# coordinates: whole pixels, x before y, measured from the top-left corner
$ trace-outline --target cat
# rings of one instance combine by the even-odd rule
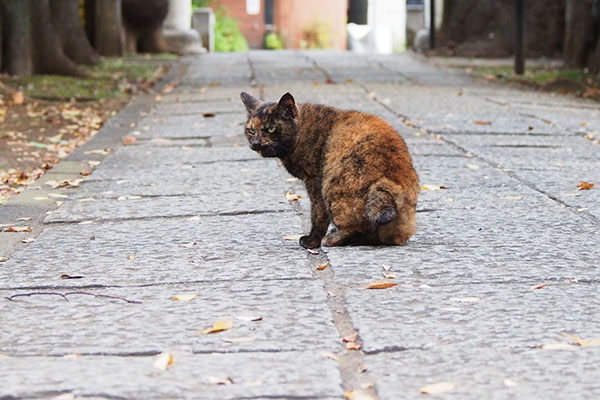
[[[363,112],[342,110],[329,106],[305,103],[296,104],[294,97],[289,93],[284,94],[277,103],[266,103],[242,91],[241,98],[247,110],[245,133],[250,148],[262,156],[279,158],[289,173],[303,181],[310,198],[311,208],[311,229],[309,234],[300,238],[300,245],[308,250],[322,246],[341,246],[350,244],[403,245],[416,231],[415,213],[418,194],[420,189],[418,178],[405,142],[392,126],[378,117]],[[327,233],[330,222],[334,227]]]

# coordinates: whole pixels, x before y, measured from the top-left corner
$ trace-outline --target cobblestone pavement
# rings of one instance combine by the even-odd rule
[[[208,55],[183,60],[170,74],[171,81],[158,97],[140,97],[104,126],[98,135],[28,190],[0,208],[0,225],[32,227],[32,232],[0,234],[0,398],[131,399],[178,398],[219,399],[342,399],[345,393],[352,398],[416,399],[425,385],[448,382],[434,387],[443,399],[600,399],[600,234],[600,144],[600,105],[583,101],[476,82],[461,73],[435,67],[413,56],[368,56],[345,53],[285,51]],[[418,206],[418,234],[404,247],[348,247],[322,250],[316,256],[299,247],[296,236],[307,232],[309,203],[301,183],[292,179],[275,159],[260,159],[245,143],[242,125],[246,114],[238,95],[243,90],[270,101],[290,90],[298,101],[323,103],[378,114],[396,127],[408,143],[422,184],[433,190],[422,190]],[[52,188],[52,183],[79,178],[79,171],[94,168],[94,172],[76,187]],[[198,333],[224,317],[234,323],[228,330],[211,334]],[[386,279],[398,285],[382,290],[363,290],[370,281]],[[357,331],[361,350],[348,350],[341,338]],[[163,351],[173,355],[171,366],[154,364]],[[296,202],[288,202],[284,193],[291,191],[305,196]],[[581,181],[597,184],[589,190],[578,190]],[[190,301],[172,299],[185,294],[198,295]],[[330,265],[321,271],[315,269],[328,260]]]

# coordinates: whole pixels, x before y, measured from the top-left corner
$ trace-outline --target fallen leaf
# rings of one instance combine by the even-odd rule
[[[445,190],[446,188],[445,186],[441,186],[424,184],[422,185],[421,186],[421,190],[428,191],[434,191]]]
[[[67,354],[62,357],[65,359],[77,359],[82,357],[81,354],[77,353],[73,353],[71,354]]]
[[[17,219],[19,221],[29,221],[33,219],[32,217],[22,217]]]
[[[103,155],[107,155],[113,150],[109,148],[104,148],[106,149],[100,149],[85,151],[84,153],[85,155],[96,154]]]
[[[83,276],[77,275],[73,276],[68,274],[63,274],[59,276],[61,277],[59,278],[64,279],[82,279],[85,277]]]
[[[549,343],[541,346],[540,348],[546,350],[575,350],[576,348],[577,347],[568,343]]]
[[[87,225],[92,224],[95,222],[92,220],[86,220],[88,221],[83,221],[79,222],[79,225]]]
[[[27,244],[31,243],[35,241],[35,238],[29,237],[30,238],[25,238],[21,240],[21,243]]]
[[[335,81],[333,79],[329,78],[326,79],[326,84],[335,84]]]
[[[368,367],[364,364],[360,364],[357,368],[357,372],[359,373],[363,373],[367,371]]]
[[[517,382],[513,381],[515,380],[509,379],[508,378],[503,380],[503,384],[508,387],[512,387],[517,386]]]
[[[358,332],[356,331],[352,333],[344,336],[343,338],[342,336],[342,341],[346,343],[350,342],[354,342],[357,340],[358,336]]]
[[[362,343],[358,342],[349,342],[347,343],[346,344],[346,348],[347,350],[356,351],[361,349],[362,347]]]
[[[42,196],[38,196],[33,198],[34,200],[39,201],[49,200],[49,197]]]
[[[209,112],[202,114],[204,118],[213,118],[215,117],[215,113]]]
[[[220,86],[220,83],[218,82],[212,81],[214,82],[210,82],[209,85],[211,87],[216,87]]]
[[[387,273],[383,273],[384,278],[389,279],[396,279],[397,277],[397,273],[389,273],[385,272]]]
[[[227,330],[229,330],[233,325],[233,320],[232,320],[228,318],[220,320],[219,320],[213,323],[212,327],[207,328],[198,332],[198,333],[203,334],[209,334],[221,332]]]
[[[531,290],[537,290],[545,288],[546,285],[544,284],[541,284],[533,286],[532,285]]]
[[[467,163],[467,167],[470,169],[476,170],[480,169],[480,166],[479,165]]]
[[[137,138],[130,136],[125,136],[123,139],[123,144],[126,145],[132,144],[136,142],[137,142]]]
[[[386,272],[391,270],[392,268],[392,266],[388,265],[382,265],[383,270],[386,271]]]
[[[377,398],[361,390],[352,390],[344,392],[345,398],[349,400],[377,400]]]
[[[590,190],[591,188],[595,186],[595,184],[583,181],[576,186],[580,189],[578,190]]]
[[[14,91],[11,96],[11,100],[14,105],[22,105],[24,102],[25,98],[23,93],[19,91]]]
[[[101,164],[101,161],[97,161],[91,160],[86,162],[88,163],[88,164],[93,167],[98,166]]]
[[[366,382],[361,384],[361,388],[366,390],[375,388],[374,387],[374,384],[371,382]]]
[[[338,356],[333,353],[325,351],[321,351],[320,354],[323,357],[337,362],[338,360]]]
[[[263,316],[240,315],[242,316],[237,316],[236,318],[242,321],[250,322],[254,322],[261,321]]]
[[[3,232],[12,232],[17,233],[28,232],[32,232],[32,228],[28,226],[9,226],[9,227],[4,229]]]
[[[325,269],[329,266],[329,261],[328,261],[323,264],[317,266],[316,269],[316,270],[321,271]]]
[[[297,194],[292,193],[291,189],[290,191],[287,192],[285,196],[287,201],[296,201],[303,197],[302,196]]]
[[[452,390],[456,387],[454,383],[445,381],[446,382],[440,382],[432,384],[422,387],[419,391],[420,394],[426,394],[435,395],[444,393]]]
[[[474,121],[474,124],[479,125],[490,125],[493,124],[489,121]]]
[[[287,241],[297,241],[304,235],[287,235],[282,238]]]
[[[381,280],[376,280],[369,283],[369,284],[364,287],[364,289],[382,289],[389,288],[395,286],[397,286],[397,283]]]
[[[182,294],[176,295],[172,297],[172,300],[177,301],[188,302],[198,297],[198,294],[186,293]]]
[[[190,248],[191,248],[197,245],[197,242],[191,242],[184,244],[180,245],[181,247]]]
[[[165,370],[174,363],[174,358],[172,353],[168,352],[162,352],[162,353],[158,355],[153,365],[155,369],[156,368],[160,370]]]
[[[57,396],[53,397],[52,396],[52,400],[75,400],[76,398],[76,396],[72,393],[64,393]]]
[[[585,340],[577,336],[568,334],[566,333],[562,333],[563,335],[564,336],[570,339],[578,345],[584,347],[599,347],[600,345],[600,338],[593,339],[589,340]]]
[[[231,378],[227,377],[216,377],[212,376],[208,378],[208,380],[211,384],[220,385],[229,385],[233,384],[233,380]]]

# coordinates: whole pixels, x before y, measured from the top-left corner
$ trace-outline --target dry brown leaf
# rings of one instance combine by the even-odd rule
[[[9,226],[9,227],[4,229],[3,232],[12,232],[17,233],[28,232],[32,232],[32,228],[28,226]]]
[[[351,390],[346,392],[345,393],[345,398],[349,400],[377,400],[377,398],[361,390]]]
[[[350,342],[354,342],[357,340],[358,336],[358,332],[356,331],[352,333],[344,336],[342,337],[342,341],[346,343]]]
[[[212,327],[207,328],[198,332],[198,333],[203,334],[209,334],[221,332],[227,330],[229,330],[232,326],[233,328],[233,320],[232,320],[228,318],[224,318],[226,319],[219,320],[213,323]]]
[[[85,177],[89,176],[92,172],[91,170],[82,170],[78,173],[80,173],[80,175]]]
[[[444,393],[452,390],[456,387],[454,383],[445,381],[446,382],[440,382],[432,384],[422,387],[419,391],[420,394],[424,394],[435,395]]]
[[[474,121],[474,124],[479,125],[490,125],[492,124],[491,121]]]
[[[284,240],[289,241],[297,241],[304,235],[287,235],[283,237]]]
[[[583,181],[582,181],[576,186],[580,189],[578,190],[590,190],[593,186],[594,188],[595,184]]]
[[[125,145],[132,144],[136,142],[137,142],[137,138],[130,136],[125,136],[123,139],[123,144]]]
[[[421,184],[421,190],[428,191],[435,191],[444,190],[447,188],[444,186],[443,186],[423,184],[422,186]]]
[[[285,196],[287,201],[296,201],[303,197],[302,196],[297,194],[292,193],[291,189],[290,191],[287,192]]]
[[[329,266],[329,261],[328,261],[323,264],[317,266],[316,269],[316,270],[321,271],[325,269]]]
[[[174,358],[172,353],[168,352],[163,352],[157,356],[155,361],[153,365],[155,369],[156,368],[160,370],[165,370],[174,363]]]
[[[356,351],[361,349],[362,347],[362,343],[358,342],[349,342],[347,343],[346,344],[346,348],[347,350]]]
[[[538,284],[540,285],[535,285],[531,287],[531,290],[537,290],[545,288],[546,285],[544,284]]]
[[[233,380],[231,378],[227,377],[216,377],[212,376],[208,378],[208,380],[211,384],[220,385],[229,385],[233,384]]]
[[[186,293],[182,293],[184,294],[179,294],[172,297],[172,300],[177,301],[188,302],[198,297],[198,294]]]
[[[389,288],[395,286],[397,286],[397,283],[381,280],[376,280],[369,283],[369,284],[364,287],[364,289],[384,289]]]
[[[591,340],[586,340],[574,335],[566,334],[568,333],[563,333],[563,337],[564,336],[570,339],[578,345],[584,347],[599,347],[600,345],[600,338],[590,339]]]
[[[396,279],[397,277],[397,273],[392,273],[394,272],[388,273],[390,272],[386,272],[384,273],[383,274],[384,278],[389,279]]]
[[[24,95],[23,93],[19,91],[16,91],[12,93],[11,98],[12,104],[17,105],[21,105],[24,103],[25,99]]]
[[[262,316],[243,315],[239,316],[235,317],[241,321],[252,322],[262,321]]]

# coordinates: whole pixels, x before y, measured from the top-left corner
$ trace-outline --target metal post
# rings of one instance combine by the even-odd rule
[[[524,50],[524,33],[525,27],[524,4],[524,0],[516,0],[515,3],[516,33],[515,40],[515,64],[514,68],[516,74],[521,75],[523,74],[525,69]]]
[[[429,46],[430,50],[435,48],[435,43],[436,39],[435,34],[435,0],[429,0],[430,8],[430,29],[429,42]]]

